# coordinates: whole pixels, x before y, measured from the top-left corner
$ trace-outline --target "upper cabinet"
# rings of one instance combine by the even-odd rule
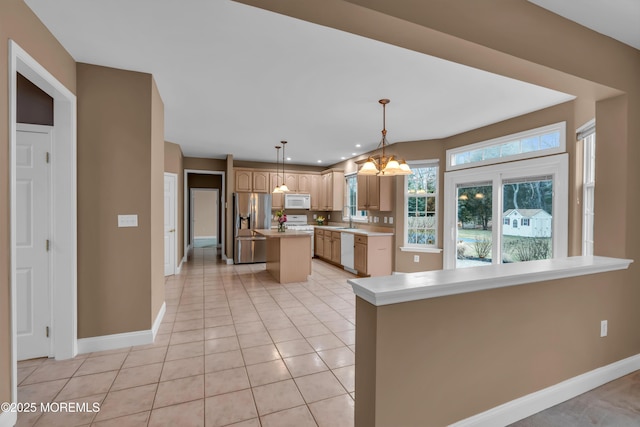
[[[239,169],[235,169],[235,192],[259,192],[263,193],[270,192],[269,185],[269,172],[261,170]]]
[[[284,207],[284,193],[272,193],[272,210],[282,210]],[[270,187],[269,185],[270,193],[274,189],[282,184],[282,175],[274,173],[269,173],[270,181]]]
[[[284,180],[290,192],[298,192],[298,178],[299,174],[295,173],[286,173],[284,176]]]
[[[307,174],[298,174],[297,188],[299,193],[305,193],[311,194],[312,188],[312,177],[315,175]]]
[[[311,210],[321,210],[321,206],[323,205],[322,194],[321,196],[322,179],[321,175],[310,175],[310,179],[311,183],[310,186],[311,206]]]
[[[342,211],[344,202],[344,175],[343,171],[332,170],[326,171],[321,174],[320,201],[319,209],[329,211]]]
[[[261,171],[255,170],[257,171],[253,171],[253,192],[262,192],[264,193],[271,192],[269,185],[270,181],[269,176],[270,175],[268,171]]]
[[[358,210],[391,211],[393,202],[392,193],[393,181],[393,177],[381,177],[373,175],[357,175],[357,194]]]
[[[248,170],[244,170],[236,169],[235,172],[235,192],[252,192],[253,184],[253,176],[252,171]]]

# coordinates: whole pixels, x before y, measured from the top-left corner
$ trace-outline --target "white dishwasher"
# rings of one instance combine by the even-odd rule
[[[355,273],[354,266],[354,233],[341,232],[341,263],[345,269],[354,273]]]

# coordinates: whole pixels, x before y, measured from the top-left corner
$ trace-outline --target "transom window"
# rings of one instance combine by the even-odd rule
[[[438,191],[438,161],[429,162],[411,163],[412,175],[405,176],[405,196],[404,243],[405,249],[436,248],[438,243],[437,233],[438,223],[437,207]]]
[[[538,128],[453,149],[447,151],[447,171],[471,167],[500,163],[507,161],[538,157],[544,155],[561,153],[566,151],[565,134],[566,122],[558,123]]]

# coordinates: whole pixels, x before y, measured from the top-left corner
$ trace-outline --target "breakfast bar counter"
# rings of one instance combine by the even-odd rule
[[[267,238],[266,259],[266,270],[280,283],[305,282],[311,273],[311,234],[302,231],[290,230],[283,232],[267,229],[257,229],[257,233]]]

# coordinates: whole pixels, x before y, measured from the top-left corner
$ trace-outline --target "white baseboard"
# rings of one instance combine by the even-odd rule
[[[234,260],[231,258],[227,258],[226,254],[222,253],[221,256],[222,261],[226,261],[227,266],[228,265],[230,265],[234,264]]]
[[[568,400],[588,391],[640,369],[640,354],[639,354],[599,368],[514,400],[450,425],[450,427],[491,427],[508,425]]]
[[[154,340],[166,311],[166,304],[163,303],[153,324],[152,329],[148,330],[139,331],[94,337],[78,339],[77,344],[78,354],[88,353],[102,351],[113,350],[127,347],[151,344]]]
[[[13,427],[17,422],[17,412],[0,412],[0,427]]]
[[[155,338],[162,322],[164,316],[166,312],[166,302],[163,302],[163,303],[160,309],[152,326],[152,343]]]

